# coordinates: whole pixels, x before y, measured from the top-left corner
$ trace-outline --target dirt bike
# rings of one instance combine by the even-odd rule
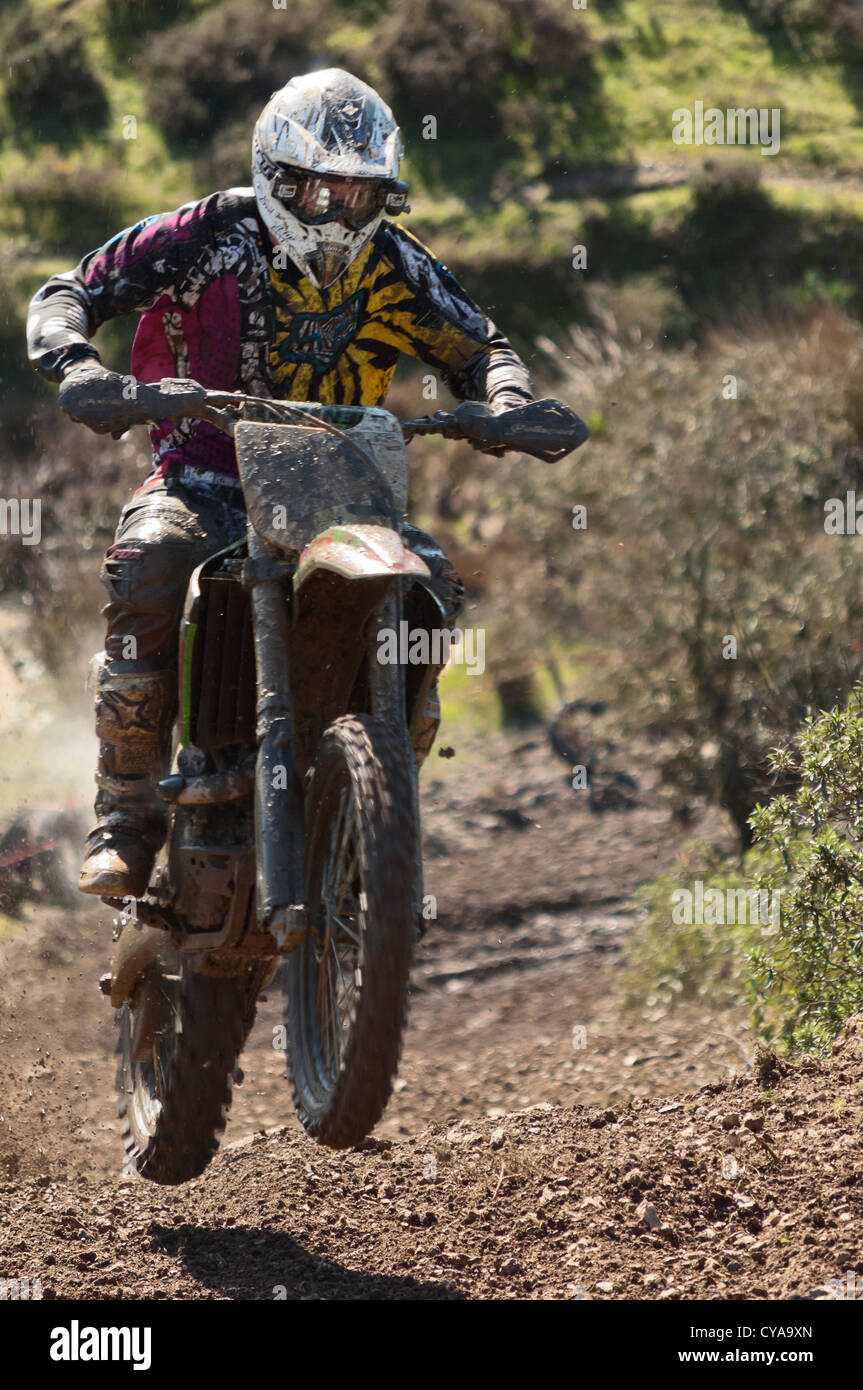
[[[499,419],[477,404],[402,423],[384,409],[289,403],[206,390],[192,381],[140,385],[119,420],[94,399],[90,414],[118,436],[134,423],[204,418],[233,435],[248,521],[246,539],[216,553],[193,572],[179,635],[180,716],[173,770],[158,786],[169,808],[169,830],[146,894],[140,900],[104,900],[121,909],[111,967],[100,983],[119,1015],[117,1083],[128,1169],[159,1183],[180,1183],[201,1174],[217,1148],[259,994],[285,959],[285,1038],[294,1107],[308,1134],[333,1148],[359,1144],[379,1121],[391,1093],[404,1031],[412,953],[421,928],[422,880],[416,762],[411,739],[434,671],[376,660],[380,629],[398,630],[408,592],[430,572],[401,539],[408,478],[405,442],[418,434],[435,433],[554,460],[582,443],[588,430],[569,409],[551,400],[524,405],[504,436]]]

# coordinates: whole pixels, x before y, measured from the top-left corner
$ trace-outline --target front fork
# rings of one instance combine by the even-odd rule
[[[281,949],[291,949],[305,936],[304,905],[305,890],[303,845],[304,799],[294,760],[294,726],[289,663],[288,608],[284,581],[289,567],[275,558],[249,523],[248,535],[249,555],[243,578],[250,592],[258,693],[256,730],[258,746],[255,780],[255,825],[257,900],[260,926],[273,932]],[[385,664],[378,661],[378,630],[388,627],[398,634],[402,608],[402,581],[397,577],[368,625],[367,652],[371,711],[401,743],[408,768],[417,845],[413,891],[414,923],[419,929],[422,905],[422,865],[416,759],[407,727],[405,704],[405,671],[400,662]]]
[[[248,531],[249,558],[244,571],[244,580],[250,592],[257,682],[256,731],[258,747],[255,780],[255,833],[257,898],[260,927],[271,930],[282,950],[297,945],[304,935],[303,794],[294,761],[294,727],[289,665],[288,618],[285,584],[287,566],[274,557],[249,522]]]
[[[367,650],[371,711],[402,743],[402,755],[408,767],[412,801],[413,821],[416,828],[416,847],[413,892],[413,915],[416,928],[420,929],[423,897],[421,833],[418,788],[418,772],[413,745],[407,725],[405,683],[405,670],[400,661],[384,664],[377,659],[380,648],[378,633],[383,628],[399,634],[402,615],[403,579],[396,577],[383,601],[368,624]]]

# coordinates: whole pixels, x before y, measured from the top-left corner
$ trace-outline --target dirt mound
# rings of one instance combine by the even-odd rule
[[[829,1297],[863,1271],[863,1180],[858,1162],[863,1133],[861,1033],[856,1030],[829,1061],[778,1071],[765,1064],[760,1077],[707,1087],[669,1102],[645,1100],[620,1109],[541,1106],[499,1117],[434,1127],[405,1142],[369,1141],[362,1150],[341,1154],[322,1150],[286,1127],[230,1144],[203,1178],[175,1191],[83,1179],[71,1185],[49,1181],[0,1188],[7,1215],[0,1239],[2,1269],[42,1280],[44,1296],[80,1298],[247,1299],[652,1299]]]

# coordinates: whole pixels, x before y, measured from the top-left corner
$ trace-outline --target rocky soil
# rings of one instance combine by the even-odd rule
[[[863,1049],[853,1024],[832,1059],[786,1068],[755,1060],[744,1014],[693,1007],[622,1016],[615,980],[636,886],[669,862],[678,836],[655,793],[649,766],[636,771],[636,805],[597,813],[571,787],[565,768],[540,737],[522,743],[460,749],[452,762],[433,763],[425,785],[426,885],[439,910],[417,958],[410,1028],[396,1091],[381,1126],[360,1150],[335,1154],[309,1142],[292,1116],[282,1054],[272,1047],[282,1008],[277,981],[262,1004],[221,1152],[201,1179],[173,1191],[123,1179],[113,1092],[114,1019],[95,985],[109,954],[110,916],[102,906],[30,907],[23,927],[3,945],[0,1008],[0,1276],[40,1278],[46,1296],[109,1299],[490,1299],[657,1299],[818,1297],[853,1270],[863,1277],[863,1177],[859,1162],[863,1108]]]

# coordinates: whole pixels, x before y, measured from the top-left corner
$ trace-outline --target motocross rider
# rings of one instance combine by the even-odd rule
[[[436,370],[457,398],[485,402],[497,416],[532,400],[528,371],[508,342],[447,270],[413,235],[386,217],[404,210],[407,186],[398,179],[403,144],[392,111],[372,88],[340,69],[329,69],[294,78],[270,98],[253,131],[253,187],[218,192],[122,230],[70,271],[53,276],[34,296],[27,325],[30,359],[43,376],[61,383],[60,404],[74,419],[76,402],[98,393],[105,401],[128,399],[130,383],[189,377],[208,388],[297,401],[379,406],[385,400],[399,353],[419,358]],[[242,497],[232,439],[204,420],[152,428],[153,470],[124,509],[100,575],[107,591],[107,634],[97,680],[96,724],[99,746],[95,827],[89,835],[79,886],[83,892],[109,897],[143,895],[166,830],[166,812],[154,789],[165,772],[176,710],[178,628],[188,579],[197,564],[246,533]],[[462,605],[462,583],[430,536],[406,525],[404,541],[427,562],[440,625],[450,626]],[[142,310],[132,350],[130,378],[105,369],[91,339],[102,322]],[[431,747],[440,721],[436,687],[432,688],[415,742],[419,762]]]

